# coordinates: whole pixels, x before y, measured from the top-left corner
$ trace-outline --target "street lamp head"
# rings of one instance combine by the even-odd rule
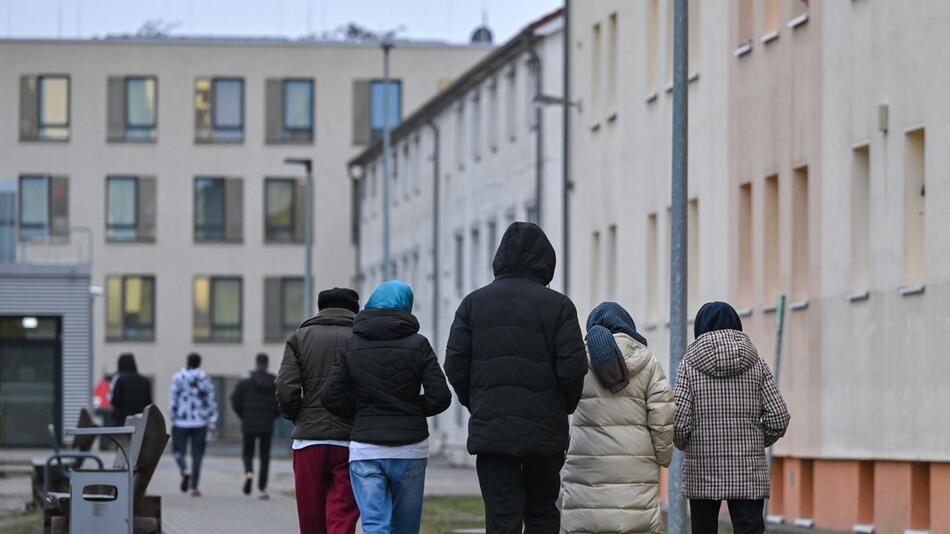
[[[305,170],[309,174],[312,169],[312,158],[285,158],[284,163],[290,165],[300,165],[304,166]]]
[[[349,176],[352,180],[357,181],[362,179],[364,174],[364,169],[363,165],[359,164],[355,164],[348,167]]]

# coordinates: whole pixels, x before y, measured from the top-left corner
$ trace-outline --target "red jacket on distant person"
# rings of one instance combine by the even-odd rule
[[[111,381],[109,377],[103,377],[94,388],[94,404],[97,409],[111,409],[112,407],[110,400],[110,395]]]

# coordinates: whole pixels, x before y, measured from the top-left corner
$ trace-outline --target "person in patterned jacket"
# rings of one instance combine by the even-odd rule
[[[692,530],[694,534],[717,533],[721,500],[727,501],[734,532],[738,534],[764,534],[763,505],[771,490],[765,451],[785,434],[790,418],[786,405],[777,388],[770,370],[742,328],[740,317],[731,306],[720,301],[704,304],[697,314],[694,325],[695,340],[688,348],[676,376],[674,395],[676,407],[674,422],[674,445],[685,452],[683,467],[683,493],[690,503]]]
[[[218,417],[218,412],[212,380],[200,367],[202,357],[194,352],[187,356],[186,368],[181,369],[174,375],[170,389],[170,414],[172,430],[173,453],[180,470],[181,478],[180,491],[187,492],[190,486],[192,497],[201,496],[198,486],[201,464],[208,434],[214,431]],[[185,458],[189,442],[191,447],[192,464],[190,471]]]

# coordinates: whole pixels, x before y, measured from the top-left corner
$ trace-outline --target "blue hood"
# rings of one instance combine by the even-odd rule
[[[413,303],[413,294],[411,288],[406,284],[398,280],[392,280],[383,283],[376,288],[365,305],[365,309],[398,309],[411,314]]]

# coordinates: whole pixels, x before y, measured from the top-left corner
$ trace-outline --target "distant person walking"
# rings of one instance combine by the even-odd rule
[[[597,306],[588,317],[586,342],[591,373],[587,375],[581,400],[572,418],[571,437],[564,473],[562,496],[562,529],[567,533],[611,532],[660,534],[664,533],[659,500],[660,467],[670,465],[673,448],[673,422],[675,407],[671,390],[663,369],[647,347],[647,340],[638,333],[632,317],[616,302],[604,302]]]
[[[713,534],[717,532],[719,511],[722,499],[727,501],[734,532],[738,534],[759,534],[764,532],[763,501],[770,493],[770,479],[764,451],[784,435],[790,420],[786,405],[774,382],[770,369],[742,329],[741,319],[731,306],[722,302],[711,302],[702,306],[696,316],[694,326],[695,341],[689,346],[678,370],[674,391],[676,405],[675,422],[675,446],[685,452],[683,467],[683,493],[690,503],[692,530],[693,534]]]
[[[522,533],[558,533],[561,515],[555,504],[560,490],[560,475],[569,441],[569,417],[580,400],[588,364],[574,304],[568,297],[546,287],[555,276],[555,252],[541,228],[531,223],[515,222],[506,230],[493,262],[494,282],[467,295],[459,305],[447,344],[446,373],[461,403],[470,410],[468,452],[477,455],[476,468],[486,509],[486,530],[494,534]]]
[[[319,292],[318,298],[319,314],[306,320],[287,340],[283,357],[276,379],[276,393],[281,413],[294,423],[293,438],[293,465],[298,518],[301,534],[354,534],[359,513],[352,491],[349,470],[349,450],[352,419],[335,416],[325,408],[320,397],[338,353],[345,349],[347,339],[351,336],[354,318],[359,310],[359,295],[351,289],[335,288]]]
[[[269,362],[267,354],[259,353],[255,359],[255,370],[251,372],[250,376],[238,383],[231,396],[232,408],[241,420],[243,442],[242,447],[242,455],[245,471],[245,478],[243,486],[243,494],[250,495],[254,476],[253,467],[253,460],[256,444],[259,449],[260,469],[258,477],[259,499],[269,499],[266,491],[272,438],[275,419],[279,416],[277,401],[275,397],[275,376],[267,371]]]
[[[119,356],[117,364],[117,373],[113,376],[111,388],[110,401],[112,405],[112,418],[114,426],[124,426],[126,417],[142,413],[145,407],[152,403],[151,384],[147,379],[138,373],[136,362],[133,353],[124,353]]]
[[[336,361],[321,397],[327,409],[341,417],[353,417],[349,462],[351,480],[365,534],[417,534],[420,530],[426,468],[429,450],[427,418],[443,412],[451,404],[451,396],[443,372],[428,340],[419,333],[419,323],[412,313],[413,294],[408,285],[398,281],[389,281],[380,285],[373,293],[362,312],[356,316],[353,332]]]
[[[196,497],[201,495],[198,486],[201,464],[205,450],[208,434],[214,431],[218,417],[217,405],[214,396],[214,387],[210,377],[200,368],[202,358],[197,353],[188,354],[186,367],[178,371],[173,377],[170,389],[170,407],[169,411],[172,427],[173,454],[180,470],[181,477],[180,490],[185,493],[191,487],[191,496]],[[186,459],[186,454],[190,443],[192,461],[190,471]]]

